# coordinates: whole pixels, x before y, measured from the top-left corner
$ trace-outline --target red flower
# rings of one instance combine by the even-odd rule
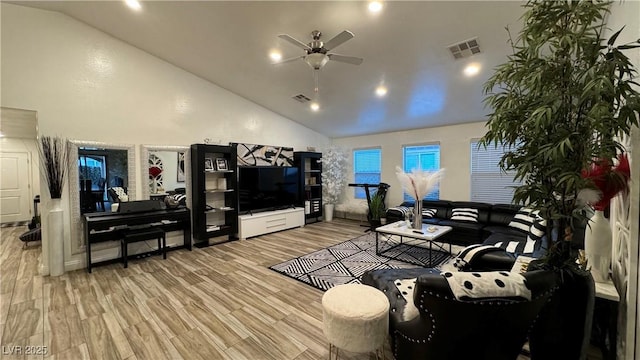
[[[162,169],[156,166],[152,166],[150,167],[149,168],[149,174],[150,178],[154,179],[162,173],[163,171]]]
[[[604,159],[600,159],[591,164],[589,168],[582,171],[582,176],[591,180],[593,184],[601,193],[601,199],[596,203],[591,205],[597,210],[603,210],[608,207],[611,199],[621,191],[628,190],[628,182],[630,178],[630,163],[625,153],[618,155],[618,164],[614,167],[611,160]]]

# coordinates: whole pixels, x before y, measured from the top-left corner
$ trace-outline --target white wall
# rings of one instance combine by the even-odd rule
[[[402,145],[416,145],[439,142],[440,146],[440,166],[445,169],[444,179],[440,185],[440,199],[466,201],[470,200],[470,144],[472,139],[480,138],[485,132],[485,121],[466,124],[429,128],[372,135],[334,139],[335,144],[347,149],[349,153],[349,182],[353,182],[353,167],[352,150],[373,147],[382,147],[382,166],[381,181],[391,185],[387,197],[387,205],[392,206],[399,205],[402,201],[402,190],[395,174],[395,166],[402,166]],[[344,194],[344,200],[353,200],[353,190],[349,187]]]
[[[1,3],[1,106],[38,111],[39,134],[58,135],[71,139],[128,144],[185,145],[203,142],[205,137],[221,143],[240,142],[292,146],[297,150],[305,150],[307,146],[325,147],[330,141],[327,137],[268,110],[80,22],[60,13]],[[66,207],[65,258],[67,269],[85,266],[81,253],[71,257],[68,192],[61,203]],[[141,173],[140,158],[136,156],[137,195],[141,193],[141,186],[148,186]],[[47,209],[48,192],[42,186],[43,210]],[[47,249],[46,233],[42,248]]]

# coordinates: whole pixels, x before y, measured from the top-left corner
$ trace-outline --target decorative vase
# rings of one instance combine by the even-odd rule
[[[52,207],[48,214],[48,229],[49,257],[49,270],[50,276],[61,276],[64,272],[64,230],[63,217],[64,213],[61,204],[61,199],[57,198],[58,199],[51,199]]]
[[[334,204],[325,204],[324,207],[324,215],[325,221],[329,222],[332,221],[333,218]]]
[[[414,209],[413,224],[412,224],[414,229],[422,229],[422,209],[423,203],[422,205],[422,200],[416,200],[414,204]]]
[[[596,282],[606,282],[609,277],[609,269],[611,264],[612,250],[612,231],[609,221],[605,218],[602,210],[596,210],[594,214],[591,218],[590,222],[585,231],[585,253],[587,260],[587,266],[591,266],[591,272],[593,277]]]

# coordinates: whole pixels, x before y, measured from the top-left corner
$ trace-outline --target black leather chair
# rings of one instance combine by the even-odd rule
[[[555,277],[553,273],[545,271],[533,271],[524,274],[528,286],[532,293],[532,301],[515,298],[498,298],[463,301],[456,300],[449,287],[447,280],[435,269],[391,269],[369,271],[363,277],[363,283],[379,288],[386,294],[390,301],[390,330],[392,349],[396,360],[450,359],[499,360],[514,360],[520,352],[530,330],[543,306],[555,290]],[[404,279],[417,277],[413,300],[419,312],[419,316],[411,320],[403,321],[403,313],[406,302],[393,282],[397,279]]]

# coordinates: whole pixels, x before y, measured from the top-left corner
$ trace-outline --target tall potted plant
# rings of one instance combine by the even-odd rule
[[[492,110],[487,125],[488,130],[480,142],[486,146],[501,144],[508,148],[498,165],[504,170],[515,171],[515,177],[523,183],[515,189],[513,201],[538,211],[547,221],[546,237],[549,242],[548,256],[544,259],[546,266],[563,274],[562,279],[582,279],[586,288],[565,286],[566,292],[574,296],[569,301],[578,312],[574,319],[568,312],[554,319],[557,330],[566,334],[546,334],[542,336],[532,336],[532,356],[546,359],[577,358],[586,343],[582,333],[570,329],[561,330],[563,321],[568,326],[578,323],[590,327],[590,319],[579,312],[587,312],[592,305],[593,279],[581,268],[576,267],[577,251],[571,245],[580,229],[589,221],[582,209],[589,189],[595,190],[596,186],[590,178],[580,174],[594,162],[613,159],[623,149],[616,136],[629,133],[633,126],[637,126],[640,109],[639,94],[632,79],[637,72],[623,51],[640,45],[633,43],[615,46],[622,28],[607,39],[602,38],[606,27],[605,21],[611,2],[563,1],[529,1],[524,7],[523,28],[516,39],[511,39],[513,52],[505,63],[497,67],[494,74],[485,84],[486,103]],[[549,339],[541,346],[534,346],[541,338]],[[540,349],[554,349],[549,353],[535,353]],[[549,331],[542,320],[542,331]]]
[[[324,209],[325,221],[332,221],[334,206],[337,203],[347,181],[346,172],[347,157],[343,149],[335,145],[331,145],[323,152],[322,157],[319,161],[323,164],[322,169],[322,178]]]

